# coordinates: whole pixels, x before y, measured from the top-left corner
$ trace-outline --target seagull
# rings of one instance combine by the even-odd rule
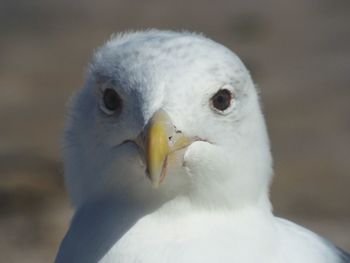
[[[85,262],[114,263],[194,263],[198,262],[239,263],[341,263],[350,262],[350,255],[316,234],[289,221],[274,216],[269,198],[269,188],[273,172],[269,139],[256,88],[248,71],[237,55],[222,45],[198,33],[151,30],[115,34],[110,40],[96,51],[88,68],[84,85],[72,99],[69,116],[64,135],[64,147],[65,180],[72,203],[76,210],[67,233],[60,246],[55,263]]]

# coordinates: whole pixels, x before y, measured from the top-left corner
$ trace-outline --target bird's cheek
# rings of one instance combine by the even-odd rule
[[[191,144],[188,148],[184,155],[184,160],[183,165],[187,171],[190,176],[198,176],[202,177],[211,176],[215,175],[218,179],[226,174],[227,169],[228,165],[227,154],[220,146],[214,145],[210,143],[202,141],[198,141]]]
[[[202,153],[203,150],[206,151],[206,146],[204,142],[202,142],[198,141],[191,144],[187,149],[184,155],[184,159],[183,166],[189,169],[189,170],[193,170],[198,169],[201,162],[203,162]]]

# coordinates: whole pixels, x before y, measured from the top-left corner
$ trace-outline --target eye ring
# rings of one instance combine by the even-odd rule
[[[108,115],[112,115],[113,114],[118,113],[121,111],[123,102],[119,94],[112,88],[106,88],[104,91],[103,89],[101,107],[102,111]]]
[[[233,96],[231,91],[227,89],[220,89],[211,97],[210,101],[211,105],[214,110],[219,112],[222,113],[230,107],[232,102]]]

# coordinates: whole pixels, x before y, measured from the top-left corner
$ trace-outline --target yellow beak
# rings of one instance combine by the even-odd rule
[[[145,156],[147,168],[148,175],[154,187],[158,187],[165,177],[167,172],[168,156],[175,151],[185,147],[190,144],[190,140],[186,137],[180,132],[176,130],[168,114],[162,110],[158,110],[150,120],[144,132],[145,136],[144,147],[145,145]]]

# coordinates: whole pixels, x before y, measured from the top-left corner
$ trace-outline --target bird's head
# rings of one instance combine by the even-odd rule
[[[200,35],[194,34],[152,30],[148,31],[117,35],[96,51],[89,68],[84,86],[76,95],[72,102],[71,112],[65,135],[65,175],[69,191],[74,204],[78,206],[88,201],[110,195],[120,199],[140,203],[159,205],[178,196],[188,197],[194,205],[216,207],[234,207],[246,204],[266,202],[269,183],[272,172],[271,158],[267,133],[256,90],[248,72],[238,57],[225,47]]]

